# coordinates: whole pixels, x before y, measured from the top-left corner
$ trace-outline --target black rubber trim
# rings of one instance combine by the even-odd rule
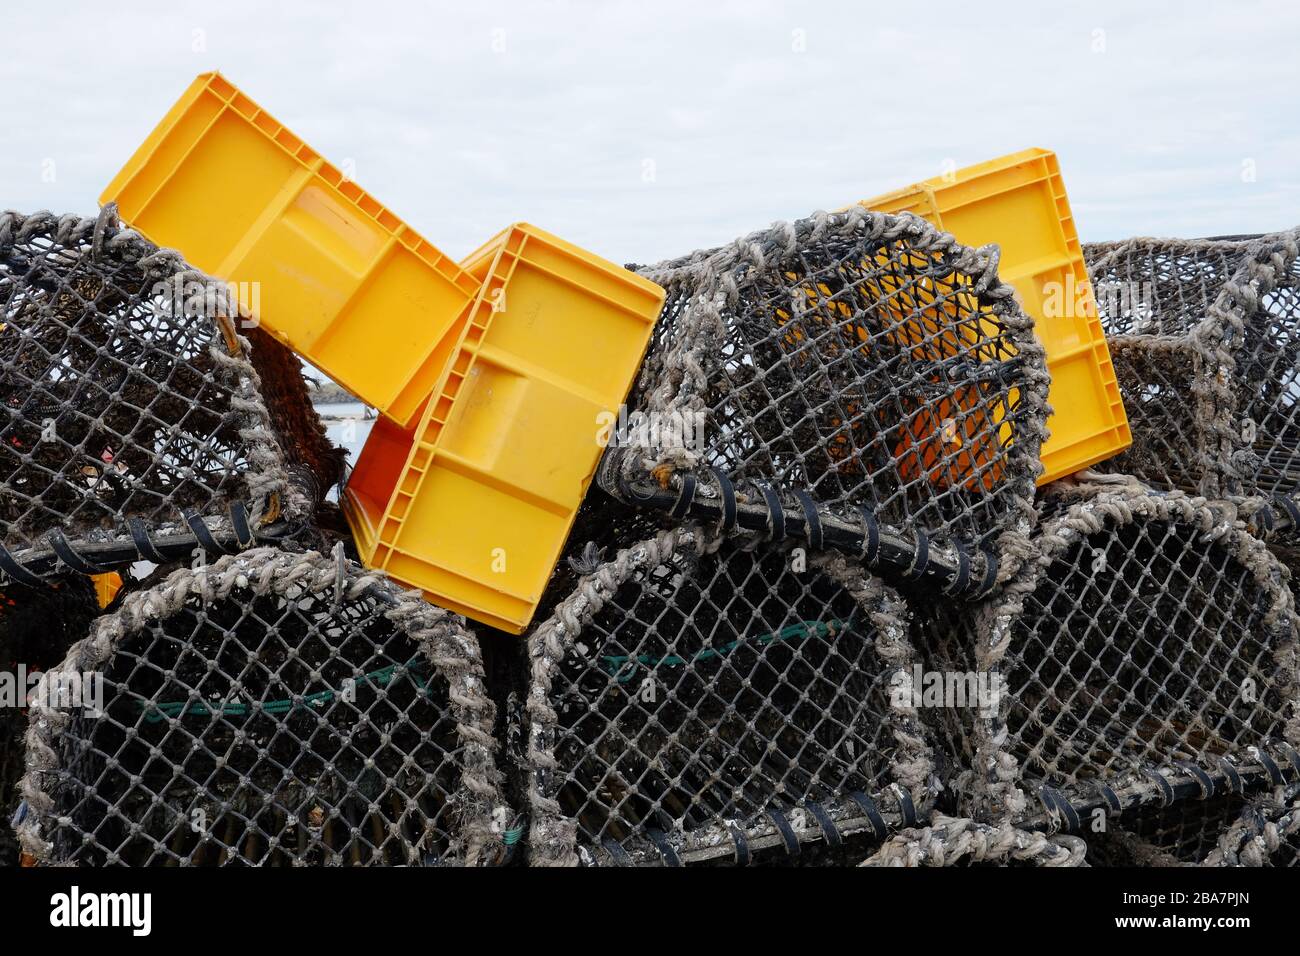
[[[198,541],[201,547],[210,554],[221,555],[231,553],[216,540],[202,519],[200,514],[192,509],[188,509],[183,512],[183,517]]]
[[[1193,776],[1197,780],[1201,793],[1199,799],[1204,800],[1213,797],[1217,788],[1214,779],[1203,769],[1187,761],[1174,761],[1174,765]]]
[[[884,839],[888,834],[888,826],[874,801],[864,793],[857,791],[853,791],[848,795],[862,811],[871,825],[877,839]]]
[[[165,565],[169,560],[155,548],[149,536],[145,525],[142,519],[138,517],[128,518],[128,528],[138,553],[144,559],[158,565]]]
[[[758,485],[759,489],[763,496],[769,513],[768,518],[769,538],[774,541],[779,541],[784,539],[786,535],[786,525],[784,513],[778,493],[771,487],[764,485]]]
[[[246,507],[241,501],[234,501],[228,510],[232,527],[235,534],[238,550],[243,551],[255,544],[255,536],[250,524]]]
[[[677,520],[683,519],[689,512],[691,506],[694,502],[697,488],[697,482],[694,476],[688,473],[683,476],[681,487],[677,500],[670,511],[670,516]]]
[[[902,823],[905,828],[911,828],[918,825],[918,820],[914,803],[909,792],[902,785],[894,784],[891,788],[898,802]]]
[[[767,815],[772,821],[781,835],[788,856],[793,858],[799,856],[801,851],[800,841],[785,815],[779,809],[771,809],[767,811]]]
[[[1277,746],[1281,751],[1298,775],[1300,775],[1300,752],[1298,752],[1288,743],[1284,741],[1278,741]]]
[[[1273,787],[1282,787],[1287,782],[1287,778],[1282,776],[1282,769],[1275,760],[1266,753],[1264,748],[1260,747],[1255,747],[1255,754],[1252,754],[1264,769],[1269,771],[1269,777],[1273,779]]]
[[[1226,777],[1231,791],[1238,794],[1244,794],[1244,783],[1239,773],[1235,767],[1223,757],[1219,757],[1217,762]]]
[[[1289,517],[1294,531],[1300,532],[1300,505],[1290,496],[1280,494],[1275,496],[1275,501],[1285,510]]]
[[[53,529],[46,535],[46,539],[57,556],[65,565],[75,571],[85,575],[94,575],[106,573],[108,569],[89,561],[78,555],[69,543],[65,535],[61,529]]]
[[[842,837],[834,822],[826,811],[820,804],[814,801],[805,801],[804,805],[817,821],[829,846],[839,849],[843,843]]]
[[[878,558],[880,549],[880,534],[879,525],[872,511],[864,506],[861,510],[864,523],[863,548],[862,559],[869,566],[874,565]]]
[[[676,851],[668,840],[664,831],[654,828],[647,828],[646,833],[658,850],[665,865],[671,867],[683,867],[682,862]]]
[[[922,579],[928,569],[930,557],[930,548],[929,539],[925,532],[918,528],[916,534],[915,556],[912,567],[902,575],[904,580],[913,581],[918,581]]]
[[[824,537],[822,526],[815,502],[809,493],[802,489],[796,489],[792,492],[800,504],[804,517],[806,537],[809,545],[813,550],[821,552],[825,548]]]
[[[31,587],[42,587],[47,584],[42,578],[34,574],[15,560],[7,548],[0,544],[0,567],[14,582]]]
[[[999,563],[996,554],[989,548],[981,549],[986,561],[985,573],[977,596],[982,597],[991,593],[995,587]]]
[[[734,843],[734,861],[737,866],[748,866],[752,859],[752,854],[747,840],[742,830],[734,824],[728,823],[727,826]]]
[[[726,533],[734,529],[737,518],[737,503],[734,485],[730,479],[720,470],[712,467],[711,471],[718,485],[722,508],[722,515],[719,528],[721,532]]]
[[[626,850],[622,845],[612,838],[607,837],[602,840],[602,846],[614,860],[616,865],[621,867],[625,866],[630,867],[634,865],[633,860]]]
[[[1107,805],[1110,812],[1114,814],[1120,814],[1123,810],[1123,805],[1117,793],[1108,784],[1102,783],[1096,783],[1095,788]]]
[[[965,591],[969,585],[970,571],[970,558],[967,550],[959,538],[953,542],[957,557],[958,565],[952,580],[942,588],[945,594],[954,595]]]
[[[1156,782],[1161,794],[1162,800],[1162,807],[1168,807],[1174,802],[1175,798],[1174,790],[1166,777],[1153,768],[1143,768],[1142,773],[1149,778]]]
[[[1040,789],[1039,796],[1040,800],[1051,815],[1059,815],[1063,820],[1063,830],[1068,833],[1074,833],[1080,831],[1080,819],[1077,812],[1060,791],[1044,784]]]

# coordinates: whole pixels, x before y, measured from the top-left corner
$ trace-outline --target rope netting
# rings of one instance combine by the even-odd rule
[[[1206,858],[1203,864],[1207,866],[1286,867],[1300,867],[1300,785],[1292,784],[1247,804],[1234,824],[1218,839],[1216,847]]]
[[[258,379],[245,355],[247,343],[235,330],[241,307],[227,286],[189,269],[177,253],[159,249],[118,224],[111,205],[95,219],[7,212],[0,215],[0,514],[4,548],[13,553],[42,544],[51,531],[78,541],[120,533],[127,518],[138,518],[151,525],[181,524],[181,509],[219,514],[238,501],[255,521],[293,507],[282,454],[258,390]]]
[[[1082,838],[1062,834],[1052,835],[1017,828],[1008,823],[995,827],[966,818],[953,818],[937,813],[932,826],[908,829],[890,839],[860,865],[866,867],[919,867],[1032,866],[1069,867],[1086,866],[1087,846]]]
[[[929,644],[942,666],[975,669],[1001,681],[996,717],[965,711],[954,749],[974,772],[970,789],[981,818],[1024,820],[1045,806],[1051,819],[1073,824],[1080,807],[1098,806],[1116,809],[1219,789],[1215,781],[1274,780],[1300,738],[1294,606],[1284,571],[1262,542],[1221,511],[1180,493],[1156,494],[1128,478],[1099,478],[1097,483],[1060,487],[1054,516],[1045,520],[1036,543],[1040,556],[977,614],[935,623]]]
[[[1032,497],[1045,425],[1048,378],[1043,351],[1010,286],[998,280],[996,247],[969,249],[913,215],[893,216],[854,209],[773,226],[725,246],[638,270],[667,290],[667,301],[630,405],[650,430],[621,461],[622,477],[652,475],[664,482],[673,471],[704,475],[716,468],[739,486],[742,500],[764,501],[756,485],[772,486],[778,493],[802,492],[833,513],[854,518],[865,507],[883,524],[936,537],[989,543],[1002,534],[1026,534],[1033,516]],[[662,440],[662,429],[680,426],[687,440],[675,444]],[[617,494],[616,483],[603,476],[607,489]]]
[[[29,680],[62,660],[71,644],[85,635],[91,621],[100,612],[91,580],[74,574],[52,580],[48,586],[36,588],[8,585],[0,591],[0,772],[0,866],[16,865],[19,859],[17,842],[9,823],[19,805],[18,784],[24,772],[24,738],[27,726],[26,698]]]
[[[40,690],[102,681],[102,700],[96,708],[59,706],[69,701],[48,693],[32,710],[18,835],[24,850],[41,862],[98,865],[322,865],[490,863],[500,859],[510,818],[500,795],[493,734],[494,706],[486,695],[478,644],[460,620],[343,559],[264,548],[226,557],[206,567],[178,570],[154,589],[133,594],[95,626],[41,682]]]
[[[1131,450],[1105,464],[1105,469],[1131,474],[1158,488],[1176,488],[1217,498],[1242,495],[1294,494],[1300,485],[1300,264],[1297,260],[1297,230],[1241,241],[1135,239],[1084,247],[1134,438]]]
[[[581,581],[527,641],[531,675],[527,702],[531,861],[536,864],[694,862],[726,857],[742,863],[768,850],[797,857],[804,841],[839,847],[849,839],[875,839],[926,814],[937,789],[929,747],[912,702],[890,696],[898,675],[912,676],[908,612],[894,592],[840,558],[811,558],[775,548],[753,549],[688,526],[666,531],[623,550]]]

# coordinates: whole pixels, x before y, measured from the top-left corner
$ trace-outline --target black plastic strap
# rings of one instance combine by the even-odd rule
[[[1142,773],[1155,782],[1156,782],[1161,794],[1162,802],[1162,807],[1167,807],[1174,802],[1175,796],[1173,789],[1168,780],[1154,768],[1142,768]]]
[[[897,799],[903,826],[908,829],[918,825],[918,821],[915,806],[909,792],[902,786],[895,784],[891,788]]]
[[[31,587],[40,587],[45,586],[46,582],[15,560],[12,555],[4,545],[0,543],[0,569],[10,577],[14,582]]]
[[[1201,793],[1200,799],[1204,800],[1213,797],[1217,788],[1214,780],[1206,771],[1187,761],[1177,760],[1173,764],[1196,778]]]
[[[187,509],[182,512],[184,519],[197,539],[201,547],[210,554],[222,555],[228,553],[224,547],[215,539],[197,511],[193,509]]]
[[[46,535],[46,539],[60,560],[71,569],[85,575],[94,575],[106,573],[107,569],[85,559],[74,550],[61,529],[53,529]]]
[[[235,534],[238,549],[242,551],[255,544],[255,537],[250,524],[246,507],[241,501],[234,501],[228,509],[232,527]]]
[[[1060,816],[1063,821],[1063,829],[1068,833],[1078,832],[1080,828],[1080,820],[1077,812],[1060,791],[1049,786],[1045,785],[1040,788],[1039,797],[1046,809],[1054,816]]]
[[[1290,518],[1293,530],[1300,532],[1300,505],[1291,496],[1278,494],[1274,499],[1284,509]]]
[[[682,867],[682,862],[676,851],[668,840],[666,835],[663,831],[656,828],[647,828],[646,833],[658,850],[666,866],[673,867]]]
[[[685,474],[682,479],[681,489],[677,499],[670,511],[670,516],[675,519],[680,520],[685,517],[694,501],[697,486],[697,482],[694,476],[690,474]]]
[[[1095,788],[1101,795],[1111,813],[1118,814],[1122,813],[1123,807],[1117,793],[1108,784],[1102,783],[1096,783]]]
[[[985,573],[977,596],[982,597],[991,593],[995,585],[999,566],[998,557],[992,549],[982,548],[981,550],[986,562]]]
[[[775,490],[765,485],[758,485],[766,503],[769,513],[768,521],[770,538],[776,541],[784,539],[786,532],[786,525],[784,513],[779,496]]]
[[[861,510],[864,526],[862,560],[869,566],[874,565],[878,557],[880,548],[880,538],[879,525],[873,513],[869,508],[864,506]]]
[[[969,554],[962,542],[958,539],[953,541],[957,560],[957,568],[951,581],[941,589],[946,594],[953,595],[965,591],[969,584],[970,568],[970,561]]]
[[[871,825],[877,839],[884,839],[888,834],[888,828],[882,815],[873,800],[864,793],[857,791],[853,791],[848,795],[862,810]]]
[[[167,560],[156,548],[149,537],[143,520],[138,517],[131,517],[127,522],[130,533],[138,553],[144,559],[158,565],[166,564]]]
[[[1285,785],[1285,779],[1281,769],[1278,765],[1264,749],[1263,747],[1255,747],[1250,751],[1269,774],[1274,786],[1281,786]]]
[[[828,845],[834,848],[841,848],[843,841],[842,836],[836,827],[834,822],[824,808],[818,803],[814,801],[805,801],[804,805],[817,821],[824,835]]]
[[[602,840],[602,846],[614,860],[616,865],[621,867],[625,866],[630,867],[634,865],[632,858],[621,844],[612,838],[607,837]]]
[[[728,823],[727,826],[733,840],[735,855],[735,865],[740,866],[748,866],[752,859],[752,855],[746,838],[743,831],[734,824]]]
[[[766,814],[773,822],[781,836],[788,856],[793,857],[799,857],[801,850],[799,839],[789,822],[781,811],[777,809],[769,809]]]
[[[930,547],[928,537],[924,531],[918,528],[916,534],[915,556],[912,567],[902,576],[905,580],[918,581],[923,577],[928,569],[930,557]]]
[[[1259,525],[1264,537],[1268,537],[1272,533],[1275,521],[1271,505],[1264,503],[1257,514],[1259,519]]]
[[[1218,757],[1218,765],[1223,772],[1229,784],[1231,791],[1238,794],[1244,794],[1244,784],[1240,775],[1234,766],[1223,757]]]
[[[719,530],[724,533],[730,532],[736,526],[737,514],[737,501],[733,483],[722,471],[713,467],[711,471],[718,486],[722,509],[722,516]]]
[[[809,546],[816,551],[824,551],[824,538],[822,526],[815,502],[809,493],[802,489],[796,489],[792,492],[802,507],[805,526],[805,532]]]
[[[1277,746],[1298,774],[1300,774],[1300,754],[1288,743],[1284,741],[1279,741]]]

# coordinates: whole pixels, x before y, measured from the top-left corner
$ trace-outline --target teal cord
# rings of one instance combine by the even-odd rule
[[[649,655],[639,655],[634,659],[627,655],[606,655],[601,658],[607,671],[620,683],[626,683],[635,677],[636,666],[627,667],[628,664],[642,665],[648,668],[662,666],[678,666],[725,656],[747,641],[742,638],[716,648],[705,648],[697,652],[688,659],[675,655],[656,657]],[[757,644],[765,645],[778,641],[801,640],[810,637],[824,637],[833,635],[844,626],[845,622],[836,620],[828,622],[801,622],[787,627],[777,632],[763,634],[752,640]]]
[[[291,699],[249,704],[241,702],[228,702],[213,708],[203,701],[195,701],[156,703],[143,700],[139,702],[147,723],[157,723],[168,717],[182,717],[187,715],[206,716],[216,713],[226,716],[243,716],[255,711],[271,714],[285,714],[299,707],[307,707],[317,703],[330,701],[338,697],[338,691],[326,690],[304,696],[300,703]],[[394,664],[363,675],[361,681],[383,686],[391,682],[399,665]],[[416,657],[404,665],[421,691],[426,693],[429,683],[413,669],[425,663],[424,658]]]

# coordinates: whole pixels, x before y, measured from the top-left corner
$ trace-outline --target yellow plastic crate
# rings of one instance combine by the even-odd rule
[[[1045,470],[1038,483],[1042,485],[1118,454],[1131,444],[1131,435],[1056,157],[1051,151],[1034,148],[962,169],[950,176],[933,179],[860,203],[869,209],[889,213],[912,212],[971,246],[995,243],[1002,249],[998,276],[1015,287],[1024,310],[1035,320],[1052,378],[1049,401],[1056,411],[1047,422],[1051,435],[1040,451]]]
[[[602,413],[615,413],[629,391],[666,295],[659,286],[532,226],[517,223],[461,263],[484,280],[453,354],[415,430],[380,419],[373,429],[343,491],[342,504],[364,562],[421,591],[430,601],[500,629],[519,634],[528,625],[549,579],[603,450],[599,440]]]
[[[200,74],[103,193],[101,202],[117,202],[121,218],[156,244],[177,249],[197,268],[230,282],[247,283],[242,297],[265,329],[367,403],[399,423],[410,424],[435,385],[458,336],[479,283],[219,74]]]

